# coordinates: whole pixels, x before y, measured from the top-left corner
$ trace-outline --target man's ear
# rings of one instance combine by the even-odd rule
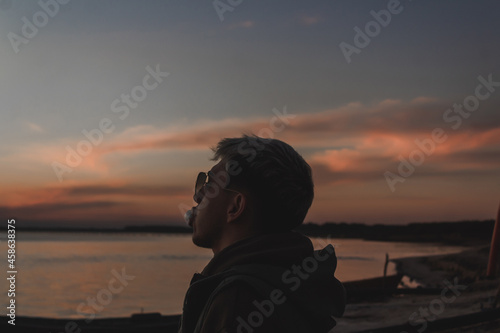
[[[247,199],[245,195],[241,193],[237,193],[237,194],[233,196],[233,197],[229,203],[227,210],[227,222],[229,223],[233,222],[239,218],[243,213],[246,207],[247,203]]]

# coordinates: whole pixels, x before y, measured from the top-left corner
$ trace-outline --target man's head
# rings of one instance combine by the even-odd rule
[[[221,140],[214,149],[213,161],[220,161],[211,169],[205,186],[199,186],[199,192],[195,194],[195,200],[198,204],[193,221],[193,243],[203,247],[221,247],[221,244],[229,245],[232,241],[245,238],[253,235],[289,231],[302,223],[312,202],[314,194],[311,170],[308,164],[291,146],[279,140],[245,136],[238,138],[226,138]]]

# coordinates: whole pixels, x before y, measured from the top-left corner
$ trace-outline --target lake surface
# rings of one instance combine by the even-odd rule
[[[90,233],[67,233],[17,232],[16,237],[16,264],[17,268],[16,295],[17,315],[65,318],[121,317],[140,312],[159,312],[163,314],[181,314],[184,296],[193,274],[201,271],[212,257],[212,251],[194,246],[191,241],[191,235],[156,234]],[[347,281],[382,275],[386,252],[392,258],[460,252],[463,247],[414,243],[376,242],[353,239],[329,239],[311,238],[316,249],[322,248],[329,244],[334,244],[338,258],[337,277],[342,281]],[[6,293],[8,286],[6,278],[1,281],[2,307],[6,308],[8,300]],[[0,243],[1,253],[8,253],[4,234]],[[2,265],[4,275],[7,270],[7,262],[4,258]],[[389,272],[394,271],[394,266],[390,265]]]

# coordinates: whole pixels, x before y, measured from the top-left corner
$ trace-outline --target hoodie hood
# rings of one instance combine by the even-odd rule
[[[340,282],[334,275],[337,264],[337,260],[333,246],[329,245],[322,249],[315,251],[310,239],[300,233],[292,232],[261,235],[242,240],[225,248],[213,257],[201,274],[205,276],[212,276],[230,270],[235,270],[240,273],[257,277],[270,285],[283,291],[288,300],[308,318],[318,329],[331,328],[336,324],[332,316],[338,317],[342,316],[345,306],[345,290]]]

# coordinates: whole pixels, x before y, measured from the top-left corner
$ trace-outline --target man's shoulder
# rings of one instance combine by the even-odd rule
[[[257,289],[257,287],[241,276],[237,276],[230,280],[223,281],[220,288],[213,293],[210,301],[207,305],[206,313],[202,332],[237,332],[238,327],[253,327],[253,332],[279,332],[279,325],[276,314],[273,316],[274,309],[272,309],[268,306],[265,310],[267,316],[258,311],[260,305],[265,303],[268,298]],[[253,321],[255,316],[260,317],[256,319],[258,325],[248,323],[249,318]]]
[[[217,286],[213,291],[211,297],[213,300],[216,296],[219,299],[237,300],[250,299],[267,298],[275,287],[263,278],[262,275],[255,273],[262,272],[263,268],[258,265],[244,265],[240,266],[235,266],[221,274],[221,277]]]

